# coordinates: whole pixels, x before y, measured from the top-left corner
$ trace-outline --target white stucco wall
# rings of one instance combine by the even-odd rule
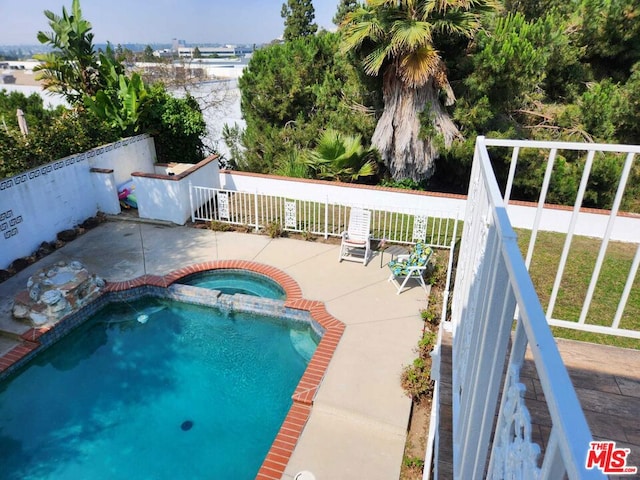
[[[140,218],[168,221],[182,226],[191,216],[189,189],[190,182],[194,185],[204,186],[212,188],[220,188],[219,181],[220,177],[217,156],[211,156],[195,165],[181,174],[172,176],[161,174],[152,174],[134,173],[133,177],[138,205],[138,211]]]
[[[466,200],[461,196],[445,196],[435,193],[366,186],[325,181],[310,181],[265,175],[251,174],[229,171],[223,171],[220,176],[221,188],[270,195],[287,196],[298,199],[341,204],[359,206],[384,210],[385,208],[396,211],[411,213],[416,210],[438,213],[444,218],[457,218],[459,212],[462,219]]]
[[[156,160],[156,154],[154,141],[152,137],[148,135],[139,135],[141,136],[132,137],[91,150],[87,154],[91,167],[105,169],[111,169],[114,173],[114,177],[117,187],[131,179],[131,172],[138,172],[153,173]]]
[[[53,162],[0,181],[0,268],[7,268],[14,259],[32,254],[42,242],[55,240],[58,232],[72,228],[98,212],[120,213],[116,187],[119,178],[129,178],[132,171],[142,169],[153,171],[152,163],[155,155],[152,138],[146,135],[133,137]],[[91,172],[92,168],[113,169],[113,173]]]
[[[609,211],[581,211],[578,217],[574,234],[584,236],[600,238],[604,236],[609,220]],[[611,240],[625,242],[636,243],[640,242],[640,215],[618,215],[615,220],[611,235]],[[569,226],[573,214],[572,209],[544,208],[541,216],[539,229],[545,231],[565,233]],[[510,204],[507,209],[513,228],[531,229],[534,224],[537,208],[532,205]]]

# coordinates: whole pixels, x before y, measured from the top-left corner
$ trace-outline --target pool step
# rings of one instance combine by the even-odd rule
[[[291,329],[290,334],[290,339],[294,348],[299,355],[307,362],[309,362],[314,353],[317,346],[313,339],[309,336],[307,332],[303,332]]]

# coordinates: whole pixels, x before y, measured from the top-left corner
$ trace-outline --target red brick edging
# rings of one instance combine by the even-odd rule
[[[200,263],[175,270],[164,276],[144,275],[131,280],[118,282],[108,282],[103,292],[119,292],[134,288],[146,286],[166,287],[187,276],[206,271],[220,269],[243,269],[267,276],[276,282],[284,289],[286,296],[285,307],[309,312],[312,319],[322,326],[325,332],[297,386],[292,396],[293,403],[256,477],[260,480],[274,480],[281,479],[295,447],[310,415],[314,399],[328,366],[346,326],[327,312],[324,303],[303,299],[301,290],[296,281],[284,272],[274,267],[250,261],[236,260],[223,260]],[[0,358],[0,373],[40,346],[37,340],[40,336],[54,327],[49,326],[30,329],[22,335],[23,342]]]

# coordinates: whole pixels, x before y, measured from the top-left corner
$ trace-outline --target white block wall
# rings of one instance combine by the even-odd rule
[[[153,139],[145,134],[123,140],[76,155],[70,156],[25,172],[13,177],[0,180],[0,268],[7,268],[13,260],[32,254],[42,242],[55,240],[58,232],[72,228],[100,211],[107,213],[120,213],[116,187],[135,170],[153,171],[155,152]],[[92,171],[92,168],[113,169],[112,173]]]

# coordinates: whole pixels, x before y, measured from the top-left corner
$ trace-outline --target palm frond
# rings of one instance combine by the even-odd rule
[[[367,11],[362,11],[357,15],[358,12],[351,12],[355,15],[348,15],[342,25],[343,42],[341,48],[344,53],[359,48],[365,40],[371,40],[375,42],[384,36],[384,30],[380,23],[379,19],[374,15]]]
[[[388,57],[391,55],[392,49],[391,45],[381,45],[376,48],[363,59],[363,65],[366,75],[376,76],[380,71]]]
[[[290,152],[285,158],[278,163],[275,173],[277,175],[296,178],[309,178],[309,172],[303,155],[296,152]]]
[[[315,149],[304,153],[304,162],[307,167],[314,172],[316,178],[345,181],[353,181],[362,176],[369,176],[375,174],[376,170],[375,160],[371,159],[372,149],[365,149],[362,145],[362,138],[358,135],[354,136],[346,135],[332,129],[328,129],[322,135]]]
[[[414,50],[432,42],[431,27],[430,23],[411,20],[412,21],[395,22],[392,27],[390,41],[392,52],[395,55]]]
[[[447,12],[447,15],[433,22],[433,30],[449,35],[459,35],[470,38],[475,34],[481,26],[480,19],[478,15],[466,11],[458,10]]]
[[[436,49],[431,45],[427,45],[402,56],[399,60],[399,74],[403,82],[412,87],[417,87],[425,85],[429,80],[438,75],[440,71],[444,72],[444,65],[440,56]]]

